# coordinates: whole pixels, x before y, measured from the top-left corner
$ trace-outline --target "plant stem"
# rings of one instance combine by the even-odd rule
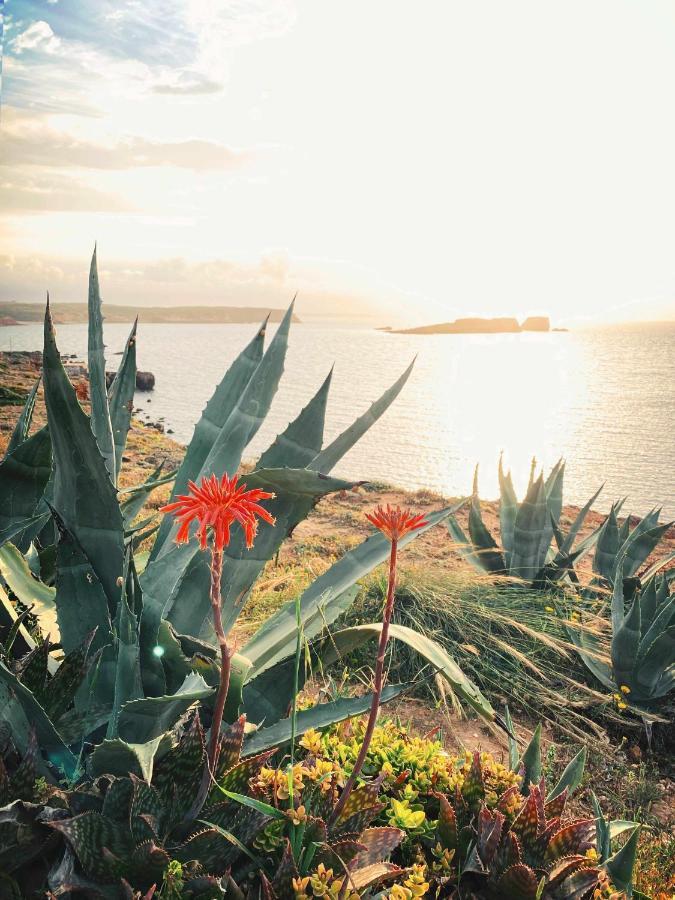
[[[393,540],[391,544],[388,587],[375,671],[373,695],[369,717],[360,751],[351,773],[329,819],[329,825],[334,825],[342,812],[353,789],[366,758],[377,720],[385,678],[384,673],[385,654],[388,641],[390,624],[394,606],[397,556],[397,541]]]
[[[197,817],[201,811],[216,771],[220,748],[220,732],[229,686],[232,654],[228,645],[222,624],[221,582],[223,559],[223,550],[213,547],[211,553],[211,574],[210,597],[214,626],[219,645],[221,658],[220,679],[213,712],[206,760],[199,791],[187,818],[191,820]]]

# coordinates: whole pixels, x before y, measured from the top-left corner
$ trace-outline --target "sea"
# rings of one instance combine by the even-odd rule
[[[540,333],[484,335],[396,335],[361,326],[303,323],[292,325],[284,375],[267,419],[245,454],[253,460],[298,413],[335,365],[325,431],[329,441],[368,408],[416,357],[411,377],[394,404],[336,467],[336,475],[391,484],[408,489],[427,489],[451,497],[470,494],[474,469],[478,464],[480,497],[489,499],[498,497],[497,466],[501,453],[521,497],[525,489],[532,457],[547,471],[559,457],[565,458],[565,503],[582,504],[604,483],[596,509],[605,512],[616,498],[628,497],[624,509],[640,516],[659,505],[667,518],[675,518],[675,322]],[[179,442],[188,443],[194,425],[219,379],[256,330],[256,325],[142,324],[142,314],[137,343],[139,368],[155,373],[155,390],[134,397],[141,418],[163,424]],[[42,348],[41,324],[1,327],[0,349],[31,350]],[[86,359],[86,324],[57,325],[59,351]],[[107,369],[117,368],[130,325],[105,324]]]

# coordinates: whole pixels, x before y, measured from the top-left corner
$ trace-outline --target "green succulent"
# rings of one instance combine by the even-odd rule
[[[633,707],[648,719],[655,712],[655,704],[675,687],[675,595],[670,593],[666,575],[653,574],[645,584],[628,586],[626,578],[618,574],[613,583],[609,615],[610,635],[610,659],[606,662],[599,639],[592,631],[568,626],[568,632],[586,666],[604,686],[613,692],[620,708]]]
[[[580,511],[567,534],[563,534],[560,527],[560,518],[563,504],[563,485],[565,465],[562,459],[557,462],[545,479],[543,473],[535,478],[536,467],[533,459],[527,492],[522,504],[518,502],[510,472],[505,472],[500,457],[499,468],[500,502],[499,509],[501,548],[483,522],[478,495],[478,467],[475,472],[468,522],[468,536],[453,515],[449,516],[446,524],[451,537],[466,560],[479,572],[520,579],[538,588],[559,580],[573,571],[573,565],[590,551],[601,533],[599,528],[575,546],[575,541],[592,506],[599,494],[599,489]],[[555,536],[557,551],[550,547]]]

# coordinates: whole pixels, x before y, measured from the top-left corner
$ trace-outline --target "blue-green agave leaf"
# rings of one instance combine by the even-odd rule
[[[111,425],[114,445],[115,465],[115,483],[120,472],[133,410],[133,400],[136,383],[136,335],[138,318],[136,318],[126,344],[118,370],[110,387],[108,399]]]
[[[97,255],[95,246],[90,266],[88,298],[88,361],[91,408],[91,426],[100,451],[111,479],[114,480],[116,472],[114,439],[109,408],[106,382],[105,359],[102,325],[103,321],[97,267]]]
[[[6,450],[6,455],[10,454],[14,450],[28,438],[34,410],[37,394],[41,380],[39,375],[37,380],[27,397],[23,408],[10,437]]]

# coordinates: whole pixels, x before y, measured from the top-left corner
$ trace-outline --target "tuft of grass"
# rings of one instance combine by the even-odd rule
[[[579,608],[580,601],[560,594],[530,590],[505,579],[499,582],[461,573],[430,572],[428,566],[404,569],[397,591],[394,620],[425,634],[442,644],[498,708],[507,703],[513,711],[533,721],[543,720],[570,738],[586,741],[590,733],[604,742],[608,740],[605,725],[609,722],[626,727],[633,723],[618,714],[608,693],[587,683],[587,674],[566,634],[565,623]],[[376,573],[365,582],[362,593],[346,616],[345,624],[357,624],[378,619],[381,612],[385,586],[384,573]],[[390,655],[390,680],[409,680],[419,676],[419,658],[408,647],[396,644]],[[350,661],[357,666],[368,663],[367,649]]]

